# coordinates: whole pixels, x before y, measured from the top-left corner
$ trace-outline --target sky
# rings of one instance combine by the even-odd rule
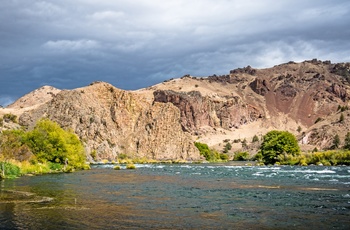
[[[71,89],[88,85],[95,81],[105,81],[121,89],[132,90],[147,87],[171,78],[177,78],[187,74],[194,76],[203,76],[228,74],[230,70],[250,65],[254,68],[266,68],[290,61],[299,62],[315,58],[334,62],[350,62],[350,0],[279,0],[155,0],[14,0],[3,0],[0,5],[0,105],[5,106],[27,93],[45,85],[49,85],[61,89]]]

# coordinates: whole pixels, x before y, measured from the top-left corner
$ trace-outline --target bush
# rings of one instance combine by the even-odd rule
[[[234,155],[234,156],[233,160],[238,161],[245,161],[249,159],[249,153],[247,152],[236,152]]]
[[[133,164],[127,164],[126,167],[126,169],[136,169],[136,166]]]
[[[323,119],[319,117],[315,120],[314,124],[319,123],[317,122],[323,121]]]
[[[225,146],[223,151],[224,153],[228,153],[228,151],[232,149],[232,146],[228,141]]]
[[[115,165],[113,169],[116,170],[120,170],[122,168],[118,165],[116,165],[116,167]]]
[[[3,116],[3,120],[6,122],[12,121],[13,123],[17,123],[17,116],[12,114],[6,114]]]
[[[227,154],[221,153],[220,155],[220,159],[224,161],[228,161],[229,158]]]
[[[128,158],[127,154],[124,154],[122,153],[118,155],[118,158],[122,160],[127,159]]]
[[[350,132],[348,132],[345,137],[344,143],[344,147],[343,148],[347,150],[350,150]]]
[[[19,176],[20,174],[20,168],[17,166],[8,162],[0,162],[1,171],[0,176],[2,178],[14,178]]]
[[[197,142],[195,142],[195,146],[196,146],[200,153],[200,155],[204,156],[207,161],[216,162],[214,161],[219,161],[221,160],[220,155],[217,151],[210,149],[209,149],[208,145],[203,143]]]
[[[263,157],[264,162],[267,164],[273,164],[277,162],[277,157],[282,154],[286,155],[285,154],[294,156],[299,155],[300,151],[300,149],[298,145],[298,143],[294,135],[286,131],[279,131],[276,130],[268,132],[263,138],[263,141],[260,148],[261,153]]]
[[[256,135],[255,134],[253,138],[252,139],[253,144],[254,142],[258,142],[259,140],[258,136]]]

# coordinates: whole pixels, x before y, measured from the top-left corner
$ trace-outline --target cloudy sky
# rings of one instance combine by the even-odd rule
[[[14,0],[2,0],[0,7],[0,105],[6,105],[21,96],[44,85],[49,85],[62,89],[70,89],[87,85],[94,81],[100,80],[108,82],[119,88],[126,89],[136,89],[146,87],[161,82],[166,79],[190,74],[194,76],[206,76],[214,74],[227,74],[232,69],[249,65],[256,68],[269,67],[292,60],[297,62],[314,58],[336,62],[350,62],[350,0],[279,0],[155,0]]]

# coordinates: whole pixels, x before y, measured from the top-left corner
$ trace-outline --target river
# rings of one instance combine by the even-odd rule
[[[137,170],[114,170],[112,165],[93,166],[91,170],[65,174],[50,174],[39,176],[24,176],[17,179],[0,181],[0,229],[293,229],[349,229],[350,223],[350,167],[343,166],[335,167],[312,166],[304,167],[293,166],[264,167],[234,166],[226,164],[145,164],[136,166]]]

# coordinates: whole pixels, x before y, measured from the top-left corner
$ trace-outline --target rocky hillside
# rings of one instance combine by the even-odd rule
[[[96,160],[103,159],[115,160],[121,154],[126,154],[132,157],[145,157],[160,160],[176,159],[183,160],[199,160],[200,158],[198,151],[193,144],[191,137],[188,133],[182,131],[179,121],[180,117],[179,110],[171,104],[157,103],[149,103],[139,95],[132,92],[120,90],[107,83],[101,82],[96,82],[87,87],[73,90],[60,91],[50,102],[42,105],[38,108],[33,110],[24,112],[19,121],[21,125],[32,127],[39,118],[46,117],[58,122],[62,126],[66,128],[72,128],[85,144],[89,159],[93,160],[91,156],[96,155]]]
[[[31,128],[40,117],[48,117],[67,128],[72,128],[85,144],[89,160],[96,152],[96,159],[114,159],[123,153],[136,157],[144,157],[162,160],[169,159],[197,160],[201,157],[192,142],[199,141],[207,143],[211,146],[222,149],[224,141],[231,141],[235,150],[242,148],[241,140],[247,139],[248,145],[243,148],[255,147],[249,143],[255,134],[260,137],[270,130],[275,129],[291,131],[298,136],[304,150],[316,147],[320,149],[329,147],[335,134],[339,134],[341,141],[350,128],[350,115],[348,110],[350,94],[350,63],[333,64],[329,61],[312,60],[299,63],[291,62],[265,69],[255,69],[250,66],[233,70],[223,76],[195,77],[188,75],[178,79],[172,79],[145,89],[134,91],[126,91],[118,89],[107,83],[98,82],[79,89],[58,91],[54,90],[43,97],[42,101],[27,95],[3,110],[13,110],[20,116],[19,123]]]

